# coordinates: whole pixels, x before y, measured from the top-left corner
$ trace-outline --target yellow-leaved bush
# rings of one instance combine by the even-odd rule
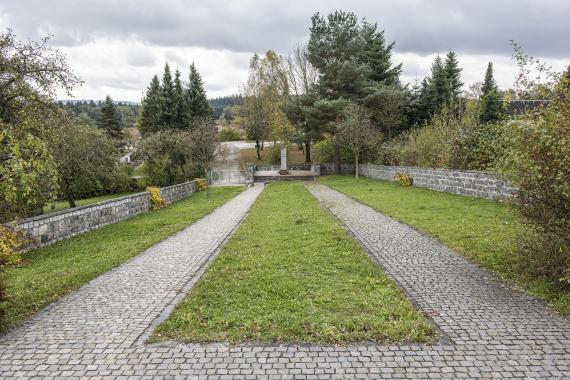
[[[413,178],[409,175],[407,173],[399,172],[397,172],[394,178],[396,182],[403,186],[412,186],[413,182]]]
[[[15,264],[22,260],[20,254],[22,250],[28,247],[34,243],[33,239],[23,231],[17,230],[10,227],[0,224],[0,267],[1,267]]]
[[[160,192],[160,188],[156,187],[147,187],[146,191],[149,193],[149,197],[151,204],[151,210],[154,211],[166,207],[166,203],[162,196]]]
[[[202,178],[196,178],[194,179],[196,186],[196,191],[205,191],[207,186],[206,179]]]

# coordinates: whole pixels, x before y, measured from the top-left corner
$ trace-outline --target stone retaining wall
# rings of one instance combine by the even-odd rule
[[[320,175],[324,175],[333,174],[335,173],[335,164],[333,163],[321,163],[320,166]],[[355,170],[355,165],[353,164],[341,164],[341,173],[344,174],[354,174]]]
[[[195,181],[191,181],[159,189],[164,200],[168,203],[175,202],[173,201],[179,200],[188,196],[196,191],[196,185]]]
[[[150,208],[149,196],[147,191],[102,202],[29,218],[20,221],[15,227],[25,231],[38,240],[41,245],[48,245],[54,242],[68,238],[75,235],[102,227],[106,225],[122,221],[142,213],[147,212]],[[196,191],[195,182],[191,181],[169,187],[161,188],[161,194],[168,203],[181,199]]]
[[[497,174],[488,172],[468,171],[464,171],[445,169],[432,169],[411,167],[393,166],[385,166],[370,164],[364,164],[359,167],[359,173],[363,176],[375,179],[393,181],[395,175],[399,172],[409,174],[413,179],[413,185],[438,191],[489,199],[496,199],[507,200],[512,198],[516,190],[515,188],[509,185],[499,178]]]

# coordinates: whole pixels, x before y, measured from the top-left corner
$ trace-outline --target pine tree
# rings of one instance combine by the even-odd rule
[[[486,72],[484,82],[482,86],[482,93],[481,108],[479,116],[480,123],[488,123],[500,120],[504,115],[503,101],[498,89],[497,85],[493,76],[493,66],[491,62],[489,62]]]
[[[431,77],[428,83],[429,83],[427,105],[430,115],[432,115],[448,102],[449,96],[449,85],[443,63],[441,57],[438,55],[435,59],[431,69]]]
[[[157,132],[162,129],[161,116],[161,91],[159,78],[156,74],[152,79],[145,96],[142,101],[140,120],[140,131],[144,134]]]
[[[207,117],[212,117],[212,111],[206,96],[201,77],[196,68],[193,62],[190,67],[189,82],[186,91],[186,99],[188,110],[188,114],[191,119]]]
[[[184,129],[186,124],[187,118],[186,113],[187,115],[186,103],[185,103],[183,87],[180,78],[180,72],[177,68],[175,72],[174,83],[174,107],[173,124],[173,128],[178,129]]]
[[[448,83],[449,93],[449,101],[454,102],[460,97],[463,84],[461,81],[461,72],[462,70],[459,66],[456,54],[451,50],[446,56],[444,67],[445,72]]]
[[[161,123],[163,128],[167,129],[171,129],[174,127],[173,125],[175,110],[175,104],[174,85],[172,79],[172,77],[168,63],[166,63],[163,76],[161,90],[161,110],[160,117]]]
[[[364,45],[361,59],[371,68],[370,79],[375,82],[379,82],[385,84],[398,84],[400,75],[402,68],[402,64],[392,67],[391,57],[393,48],[395,44],[395,41],[386,46],[384,35],[384,31],[378,31],[376,23],[372,24],[371,23],[363,22],[361,34],[364,41]]]
[[[111,138],[117,140],[122,139],[122,132],[120,116],[110,96],[106,96],[105,102],[103,104],[100,110],[98,121],[98,127],[104,130],[107,135]]]

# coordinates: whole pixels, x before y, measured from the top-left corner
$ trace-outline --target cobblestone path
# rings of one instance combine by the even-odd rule
[[[506,288],[489,273],[414,230],[396,222],[345,196],[322,185],[310,184],[309,190],[340,219],[403,288],[411,299],[432,318],[442,337],[438,343],[430,345],[408,344],[390,346],[366,344],[343,347],[303,345],[151,344],[145,344],[144,340],[160,317],[165,316],[203,271],[217,247],[233,230],[261,191],[261,187],[251,188],[188,228],[85,286],[39,313],[23,326],[0,338],[0,378],[24,377],[187,378],[363,378],[494,378],[499,377],[570,378],[570,320],[548,310],[540,301]]]

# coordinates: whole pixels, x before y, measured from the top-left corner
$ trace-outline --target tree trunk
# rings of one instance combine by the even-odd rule
[[[261,150],[265,149],[264,148],[264,141],[261,141]]]
[[[306,163],[310,163],[312,161],[311,158],[311,153],[310,149],[311,145],[310,144],[310,140],[306,140],[308,141],[305,141],[305,161]]]
[[[205,177],[206,185],[205,183],[206,187],[206,196],[208,199],[209,195],[209,191],[208,174],[208,170],[209,169],[205,168]]]
[[[341,170],[340,153],[340,146],[337,141],[336,143],[335,141],[335,174],[341,174]]]
[[[359,157],[358,153],[356,154],[355,155],[355,172],[356,182],[358,186],[359,176]]]
[[[260,152],[260,143],[258,139],[256,139],[256,148],[257,158],[260,162],[261,159]]]
[[[72,194],[68,192],[67,197],[70,208],[75,208],[76,206],[75,200]]]

